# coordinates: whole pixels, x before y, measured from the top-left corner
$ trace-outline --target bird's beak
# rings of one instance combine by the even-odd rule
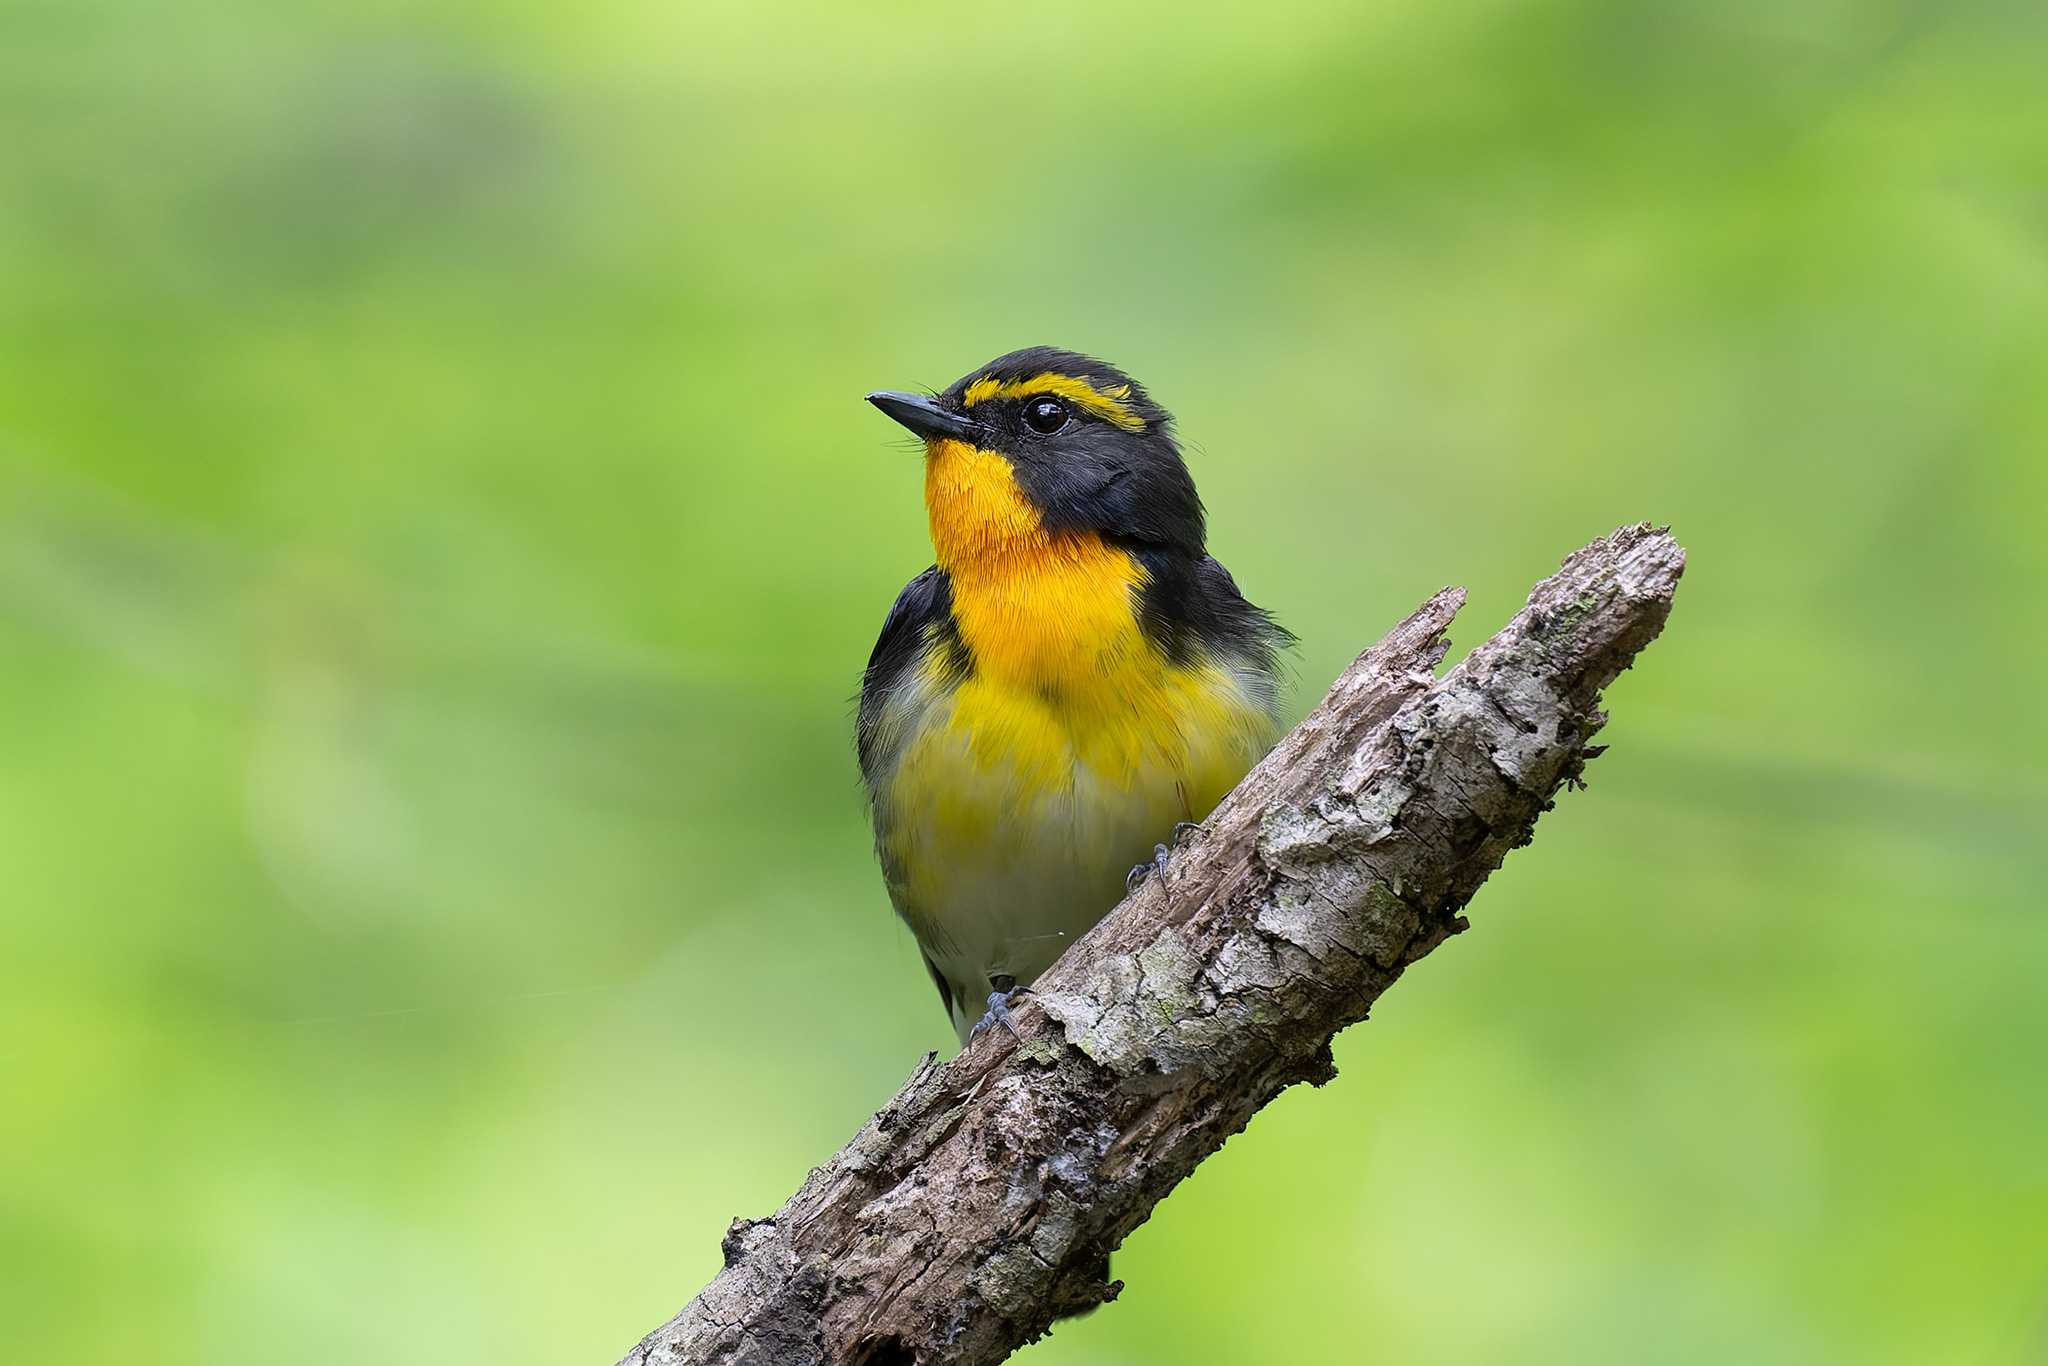
[[[866,394],[867,401],[917,435],[927,440],[954,439],[970,439],[980,431],[979,425],[969,418],[949,410],[930,397],[898,392],[881,391]]]

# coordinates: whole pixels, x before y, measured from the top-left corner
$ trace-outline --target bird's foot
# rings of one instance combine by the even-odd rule
[[[1126,884],[1127,894],[1135,890],[1150,875],[1156,872],[1164,884],[1168,862],[1173,851],[1178,848],[1188,835],[1200,828],[1196,822],[1182,821],[1175,825],[1169,835],[1167,842],[1156,844],[1152,859],[1134,866],[1127,875]]]
[[[1019,997],[1030,994],[1030,988],[1017,985],[1014,977],[1006,974],[997,974],[990,977],[990,984],[994,989],[987,999],[987,1009],[970,1032],[970,1036],[977,1035],[992,1024],[999,1023],[1016,1037],[1022,1038],[1012,1019],[1010,1005]]]
[[[1151,860],[1133,866],[1126,878],[1126,894],[1136,890],[1148,877],[1156,872],[1163,884],[1165,880],[1167,865],[1171,851],[1166,843],[1155,844],[1154,854]]]

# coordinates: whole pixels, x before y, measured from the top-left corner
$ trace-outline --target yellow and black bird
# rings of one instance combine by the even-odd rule
[[[1119,900],[1182,823],[1200,821],[1268,749],[1278,733],[1278,652],[1292,637],[1242,596],[1228,571],[1205,551],[1205,514],[1165,410],[1116,367],[1072,352],[1037,346],[982,365],[936,396],[878,391],[867,400],[925,441],[925,497],[936,563],[910,582],[890,610],[864,675],[857,720],[858,751],[889,896],[911,929],[962,1041],[1014,988],[1026,986]]]

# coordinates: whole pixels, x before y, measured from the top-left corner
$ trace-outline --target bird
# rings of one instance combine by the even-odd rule
[[[1282,656],[1294,639],[1269,613],[1247,601],[1224,566],[1206,552],[1205,512],[1167,412],[1126,372],[1081,353],[1043,346],[1016,350],[976,368],[938,394],[878,390],[865,398],[923,442],[925,504],[935,562],[908,582],[889,611],[862,677],[854,737],[880,864],[892,906],[910,930],[962,1044],[992,1018],[1009,1023],[1008,1004],[1149,873],[1165,876],[1172,842],[1205,817],[1271,747],[1280,732]]]

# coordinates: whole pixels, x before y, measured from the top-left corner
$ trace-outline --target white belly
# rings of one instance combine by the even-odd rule
[[[1155,844],[1192,813],[1183,808],[1173,775],[1163,773],[1128,790],[1104,784],[1085,768],[1075,768],[1069,787],[1025,795],[1012,773],[977,773],[977,792],[957,791],[951,802],[982,805],[981,838],[959,838],[960,829],[943,830],[944,821],[912,818],[907,848],[919,872],[908,880],[915,890],[902,909],[935,967],[947,978],[971,1025],[997,977],[1028,985],[1122,898],[1130,869],[1151,857]]]
[[[1270,740],[1270,716],[1246,701],[1226,674],[1217,673],[1217,686],[1229,689],[1228,707],[1203,706],[1202,717],[1228,716],[1228,723],[1196,726],[1191,715],[1171,710],[1107,737],[1003,695],[992,699],[971,686],[956,695],[904,697],[904,744],[876,805],[878,835],[893,900],[936,971],[946,979],[962,1037],[982,1013],[995,978],[1029,984],[1123,897],[1127,877],[1181,821],[1200,819],[1248,769]]]

